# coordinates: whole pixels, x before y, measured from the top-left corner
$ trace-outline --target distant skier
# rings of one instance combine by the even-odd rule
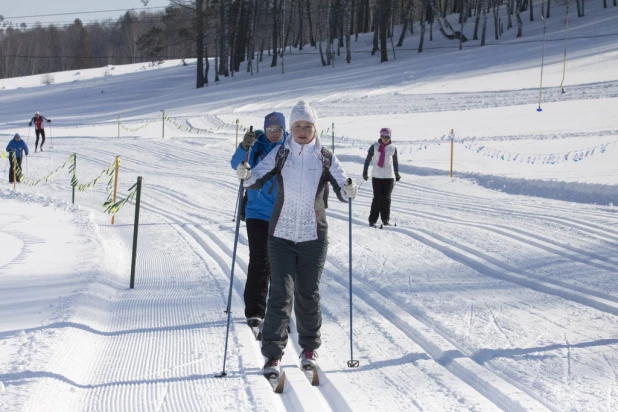
[[[33,122],[35,125],[35,132],[36,136],[35,147],[35,154],[38,149],[39,137],[40,135],[42,139],[40,147],[40,150],[43,151],[43,146],[45,142],[45,133],[43,125],[43,120],[45,120],[50,124],[51,120],[44,117],[37,111],[30,121],[28,126],[32,126]]]
[[[288,327],[293,305],[296,318],[301,354],[301,365],[304,370],[310,370],[316,366],[317,350],[321,346],[320,332],[322,321],[320,303],[319,284],[326,258],[328,246],[327,225],[323,195],[324,187],[330,182],[338,199],[345,203],[356,195],[357,186],[346,174],[338,158],[322,145],[317,135],[317,115],[314,109],[304,101],[299,101],[292,110],[290,119],[292,139],[288,139],[278,150],[274,150],[252,170],[242,163],[237,167],[237,176],[243,180],[247,189],[262,189],[274,177],[278,186],[278,192],[269,227],[268,249],[271,268],[271,286],[262,333],[262,353],[267,359],[263,371],[266,377],[280,376],[280,363],[288,338]]]
[[[6,150],[9,154],[9,183],[13,183],[16,177],[14,174],[14,169],[15,167],[18,176],[20,175],[22,160],[22,156],[25,152],[26,157],[29,152],[26,142],[23,141],[18,133],[16,133],[11,141],[7,144]],[[19,182],[22,180],[18,177],[17,182]]]
[[[381,128],[379,141],[370,147],[364,164],[363,175],[363,179],[368,181],[368,166],[372,163],[372,175],[373,197],[369,218],[369,225],[374,228],[380,215],[383,225],[389,225],[391,200],[391,195],[395,181],[399,182],[400,178],[398,167],[397,148],[391,142],[391,136],[392,132],[390,128]]]
[[[269,222],[278,191],[274,178],[265,182],[262,190],[254,190],[248,191],[245,209],[247,236],[249,245],[249,262],[244,293],[246,323],[253,329],[259,328],[265,315],[270,275],[270,268],[268,256],[268,236]],[[272,151],[276,151],[288,138],[284,114],[274,111],[266,116],[264,122],[264,131],[250,131],[246,133],[231,160],[231,166],[235,169],[247,159],[250,167],[255,167]]]

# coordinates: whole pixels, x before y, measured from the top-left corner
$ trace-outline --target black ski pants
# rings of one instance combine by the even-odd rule
[[[390,217],[391,195],[394,186],[395,178],[389,178],[383,179],[381,178],[372,178],[373,196],[369,218],[370,223],[376,223],[379,217],[381,217],[382,222],[385,223],[389,222]]]
[[[14,173],[14,156],[15,156],[14,152],[10,152],[9,155],[9,183],[13,183],[15,178]],[[18,157],[17,156],[16,161],[17,166],[16,167],[17,171],[21,171],[21,166],[23,157]],[[21,178],[16,181],[21,182]]]
[[[270,268],[268,252],[269,222],[262,219],[246,219],[246,224],[249,247],[249,262],[247,276],[244,293],[245,309],[245,317],[255,317],[264,318],[266,309],[266,300],[268,295],[268,291],[270,276]]]
[[[281,358],[288,341],[288,329],[293,305],[296,318],[296,324],[301,348],[314,350],[320,347],[322,318],[320,303],[319,285],[326,258],[328,246],[328,240],[316,240],[296,243],[288,240],[270,236],[268,249],[271,266],[271,288],[262,334],[262,354],[268,358]]]
[[[42,148],[44,143],[45,143],[45,132],[43,128],[41,129],[35,129],[36,138],[35,145],[35,151],[39,144],[39,137],[43,138],[42,139],[40,147]]]

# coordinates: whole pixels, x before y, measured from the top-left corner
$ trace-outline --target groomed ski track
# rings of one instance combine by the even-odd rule
[[[578,392],[556,394],[544,380],[560,378],[598,394],[598,405],[613,404],[602,393],[603,380],[585,382],[575,367],[554,363],[564,355],[565,362],[616,367],[615,360],[594,348],[614,347],[618,341],[607,337],[597,322],[616,324],[617,291],[601,286],[618,268],[613,251],[618,243],[618,217],[600,207],[517,197],[475,188],[470,183],[407,175],[394,191],[392,212],[399,226],[376,232],[365,224],[372,195],[365,186],[353,205],[354,257],[354,357],[360,361],[360,369],[349,369],[347,231],[347,205],[331,197],[329,212],[330,251],[322,280],[323,346],[319,351],[320,387],[311,387],[297,366],[299,352],[294,323],[282,365],[287,377],[284,394],[276,396],[259,372],[264,361],[249,329],[244,323],[242,296],[248,260],[246,230],[241,223],[232,299],[232,319],[225,378],[215,378],[222,366],[227,301],[235,224],[232,214],[238,188],[223,148],[198,149],[173,141],[119,139],[116,144],[122,152],[122,174],[144,176],[136,290],[127,290],[132,224],[127,212],[114,227],[100,220],[100,236],[108,251],[122,258],[105,266],[114,276],[96,280],[90,289],[78,292],[71,303],[75,309],[46,338],[66,343],[67,352],[54,353],[45,370],[25,371],[13,379],[34,379],[39,383],[24,410],[61,405],[76,410],[209,410],[208,405],[227,402],[237,409],[272,410],[355,410],[368,408],[398,410],[563,410],[564,405],[579,405]],[[79,167],[94,173],[111,162],[115,154],[94,142],[82,146]],[[79,195],[79,203],[95,206],[105,192],[99,187]],[[574,322],[586,324],[575,337],[563,334],[563,328]],[[59,179],[43,189],[67,195],[65,182]],[[58,151],[45,156],[60,159],[69,153]],[[71,363],[73,357],[91,360],[85,365]],[[26,339],[35,339],[38,331],[27,331]]]

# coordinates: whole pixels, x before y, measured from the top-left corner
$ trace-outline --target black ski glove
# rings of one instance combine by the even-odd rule
[[[51,121],[51,119],[48,119],[47,122],[50,123]]]
[[[396,182],[399,182],[401,178],[402,177],[398,174],[397,173],[395,180],[396,178]]]
[[[368,175],[365,171],[363,174],[363,178],[366,182],[368,179]]]
[[[30,128],[32,126],[32,122],[30,122],[29,124]]]
[[[252,130],[245,133],[242,143],[241,143],[243,148],[247,151],[252,147],[256,140],[256,133]]]

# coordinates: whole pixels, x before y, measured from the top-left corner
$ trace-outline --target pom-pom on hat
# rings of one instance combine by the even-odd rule
[[[390,128],[382,128],[380,131],[380,136],[388,136],[390,139],[392,132]]]
[[[265,130],[266,128],[274,126],[280,126],[284,131],[286,127],[285,122],[285,118],[283,114],[279,112],[273,112],[265,116],[264,125]]]
[[[318,128],[318,117],[315,109],[310,106],[306,101],[301,100],[293,107],[290,118],[290,122],[292,126],[299,121],[306,121],[313,124],[317,131]]]

